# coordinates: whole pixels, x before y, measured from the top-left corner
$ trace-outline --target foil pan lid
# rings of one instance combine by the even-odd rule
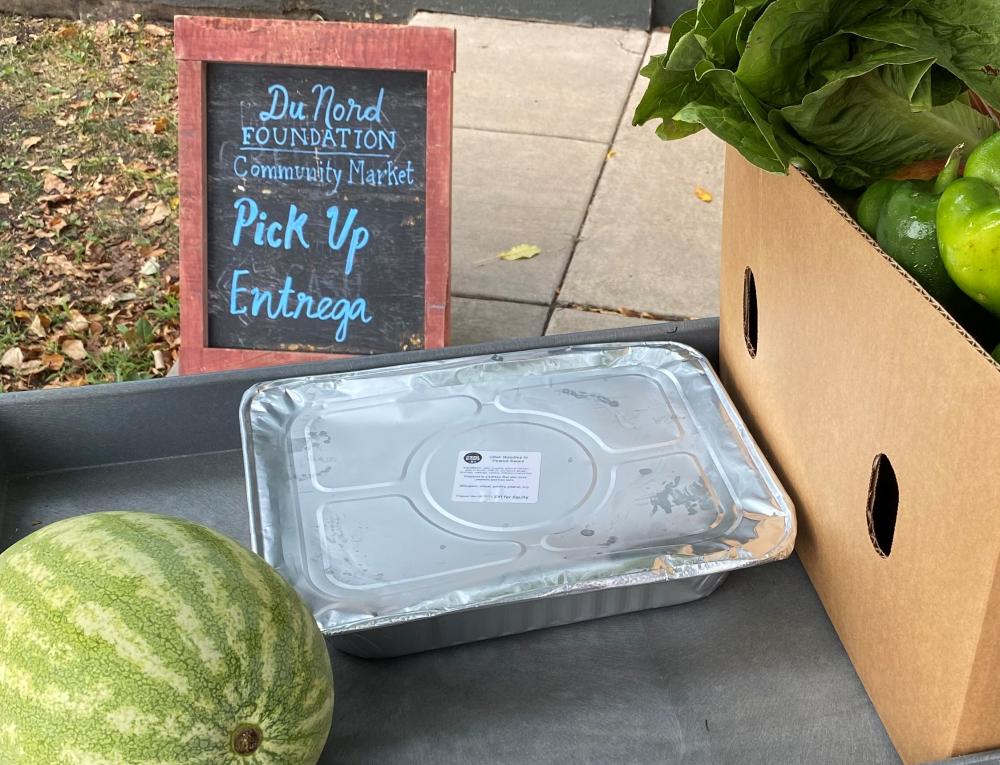
[[[328,634],[388,625],[493,604],[725,572],[789,556],[795,539],[794,510],[706,359],[694,349],[676,342],[579,346],[430,362],[261,383],[245,393],[241,413],[253,547],[303,595]]]

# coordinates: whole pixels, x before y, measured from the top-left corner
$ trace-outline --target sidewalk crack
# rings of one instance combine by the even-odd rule
[[[594,183],[585,211],[573,240],[572,246],[550,304],[547,316],[543,326],[543,332],[547,332],[550,325],[555,311],[559,306],[560,297],[575,256],[578,245],[583,239],[583,233],[590,215],[590,212],[608,164],[607,157],[615,143],[622,129],[622,121],[629,106],[631,96],[639,77],[639,73],[649,52],[652,39],[652,34],[645,33],[646,44],[643,51],[639,57],[616,121],[615,129],[610,140],[605,146],[605,158],[601,165]]]

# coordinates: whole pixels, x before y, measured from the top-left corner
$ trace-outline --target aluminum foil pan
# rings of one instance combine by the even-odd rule
[[[363,638],[341,642],[348,651],[365,655],[395,654],[692,599],[709,594],[728,571],[788,557],[794,543],[795,519],[790,502],[752,440],[706,358],[688,346],[665,342],[581,346],[447,360],[262,383],[248,390],[240,407],[254,548],[305,597],[326,635]]]

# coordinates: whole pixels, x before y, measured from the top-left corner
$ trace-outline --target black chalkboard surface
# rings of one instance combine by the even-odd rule
[[[425,299],[425,231],[427,80],[425,72],[315,67],[209,63],[205,66],[207,346],[221,348],[364,354],[420,347],[423,343]]]
[[[181,374],[191,374],[252,366],[301,363],[337,356],[444,347],[448,342],[450,310],[452,92],[455,63],[455,32],[444,28],[252,18],[177,16],[174,21],[174,47],[177,60],[180,233]]]

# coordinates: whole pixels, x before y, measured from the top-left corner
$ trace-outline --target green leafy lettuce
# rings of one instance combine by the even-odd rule
[[[786,172],[789,163],[846,188],[856,188],[914,161],[945,156],[960,142],[970,149],[996,129],[994,121],[970,105],[974,93],[988,106],[1000,110],[1000,0],[699,0],[698,7],[683,14],[672,27],[667,53],[654,57],[640,72],[650,80],[634,115],[634,125],[661,118],[657,133],[666,140],[680,138],[706,128],[736,148],[748,160],[770,172]]]

